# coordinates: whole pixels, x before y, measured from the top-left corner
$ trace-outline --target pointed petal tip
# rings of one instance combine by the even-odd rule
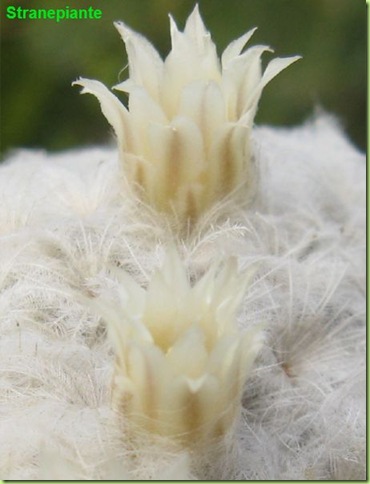
[[[77,86],[82,87],[81,93],[90,92],[89,88],[89,84],[90,84],[90,88],[93,84],[100,84],[100,82],[95,80],[79,77],[79,78],[72,82],[71,85],[73,86]]]
[[[119,20],[118,21],[114,21],[113,24],[117,29],[122,28],[122,29],[126,29],[128,28],[126,24],[123,21]]]
[[[277,57],[276,60],[279,61],[277,60],[281,61],[282,66],[283,64],[287,67],[299,60],[303,58],[303,56],[299,55],[294,55],[296,56],[281,57]],[[273,60],[275,60],[274,58]]]
[[[303,58],[304,57],[300,55],[296,55],[294,56],[285,57],[282,59],[286,59],[287,62],[290,61],[290,63],[293,63]]]
[[[249,30],[250,31],[246,32],[247,33],[243,35],[248,38],[248,42],[250,39],[258,29],[258,26],[256,26],[249,29]]]
[[[194,7],[188,17],[188,19],[193,16],[197,16],[201,17],[199,8],[199,4],[197,2],[194,6]]]
[[[73,86],[77,85],[81,85],[81,83],[85,81],[85,79],[81,77],[78,78],[70,84]]]
[[[207,378],[207,375],[202,375],[202,376],[196,379],[186,377],[186,383],[191,393],[196,393],[201,389],[205,382]]]
[[[72,82],[72,86],[76,86],[75,85],[79,86],[83,88],[81,92],[82,93],[91,93],[96,95],[96,91],[99,90],[104,89],[102,90],[108,90],[104,84],[94,79],[90,79],[81,77],[74,81]]]
[[[198,3],[196,3],[193,9],[188,17],[186,21],[185,28],[184,32],[189,32],[189,30],[196,29],[196,26],[200,27],[203,32],[208,34],[209,33],[205,26],[201,15],[200,12]]]
[[[114,28],[115,27],[121,36],[123,41],[126,42],[130,39],[132,31],[123,21],[115,21],[114,23],[113,21]]]
[[[196,3],[193,9],[193,12],[198,13],[196,14],[200,15],[199,6],[199,5],[200,4]]]
[[[173,34],[174,32],[178,32],[178,28],[175,20],[172,15],[173,14],[168,14],[170,25],[170,33]]]

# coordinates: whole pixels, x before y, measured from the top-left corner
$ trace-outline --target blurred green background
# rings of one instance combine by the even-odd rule
[[[122,20],[151,40],[163,56],[167,54],[170,44],[167,13],[171,11],[181,29],[196,0],[1,0],[1,157],[14,147],[33,147],[58,150],[104,142],[110,139],[111,131],[99,108],[97,100],[91,96],[79,96],[79,88],[71,88],[71,82],[80,76],[97,79],[111,87],[128,74],[123,71],[127,60],[122,41],[112,25],[113,20]],[[302,55],[303,59],[279,75],[264,91],[256,119],[257,124],[292,125],[303,122],[312,115],[317,107],[336,115],[353,142],[364,151],[366,142],[366,2],[361,0],[197,0],[206,25],[211,32],[220,54],[229,42],[255,26],[259,27],[250,44],[267,44],[274,48],[276,56]],[[51,20],[6,20],[5,9],[9,4],[32,8],[60,8],[68,4],[71,8],[93,7],[103,9],[103,18],[99,20],[65,21],[57,23]],[[265,54],[265,63],[272,55]]]

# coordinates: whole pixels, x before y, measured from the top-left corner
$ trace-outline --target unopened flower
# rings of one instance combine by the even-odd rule
[[[116,133],[125,176],[136,188],[146,202],[161,212],[175,215],[181,222],[194,221],[211,205],[243,187],[243,199],[249,199],[255,188],[255,176],[251,156],[250,134],[261,93],[267,82],[300,57],[279,58],[273,59],[262,74],[260,56],[270,48],[258,45],[241,52],[256,29],[250,31],[230,44],[224,51],[220,60],[217,55],[216,47],[204,25],[196,6],[186,23],[184,32],[179,31],[174,21],[170,16],[172,49],[164,62],[149,41],[120,22],[114,23],[125,43],[129,61],[129,78],[114,88],[129,94],[128,110],[101,82],[82,78],[74,83],[83,87],[83,93],[92,93],[99,99],[103,113]]]
[[[236,260],[230,259],[220,270],[215,263],[193,286],[189,281],[186,270],[177,253],[169,252],[163,267],[155,272],[146,290],[142,288],[126,273],[119,271],[117,275],[119,282],[119,304],[101,296],[92,303],[106,321],[110,337],[115,349],[116,360],[113,384],[113,400],[115,408],[125,417],[125,421],[135,428],[153,435],[168,437],[185,446],[191,443],[213,441],[224,436],[230,428],[238,415],[245,380],[261,344],[261,330],[254,328],[242,333],[236,327],[236,313],[250,279],[250,274],[238,274]]]

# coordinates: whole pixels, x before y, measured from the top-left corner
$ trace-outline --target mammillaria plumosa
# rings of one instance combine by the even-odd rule
[[[119,87],[129,92],[129,110],[101,83],[81,79],[85,91],[94,92],[117,135],[119,150],[105,145],[56,154],[22,149],[9,156],[0,167],[0,475],[7,480],[71,479],[96,480],[362,480],[366,478],[365,237],[365,157],[348,140],[334,119],[324,114],[296,128],[254,127],[251,146],[252,121],[263,86],[292,59],[272,61],[262,75],[260,61],[263,45],[241,52],[252,31],[229,45],[219,62],[213,44],[196,8],[181,33],[171,19],[172,51],[164,62],[146,40],[121,23],[115,24],[123,36],[129,56],[130,78]],[[166,223],[192,228],[191,238],[182,231],[168,230]],[[260,186],[252,207],[248,204],[256,188],[256,167],[260,168]],[[249,286],[249,268],[257,268]],[[143,212],[143,202],[152,208]],[[165,252],[175,244],[176,252]]]
[[[84,87],[82,92],[94,94],[99,100],[104,114],[116,133],[124,173],[131,184],[135,184],[144,201],[159,211],[174,215],[180,226],[195,221],[209,207],[232,194],[240,204],[252,199],[256,186],[256,175],[252,160],[250,135],[259,99],[265,85],[284,69],[300,57],[273,58],[262,75],[261,64],[261,54],[272,49],[262,45],[255,46],[242,52],[245,45],[254,33],[255,28],[233,42],[224,50],[220,61],[210,34],[206,29],[196,6],[186,23],[184,32],[179,31],[174,21],[170,16],[172,49],[164,62],[149,41],[120,22],[114,23],[127,47],[130,78],[114,87],[129,94],[129,105],[128,109],[101,83],[95,80],[81,79],[74,83]]]

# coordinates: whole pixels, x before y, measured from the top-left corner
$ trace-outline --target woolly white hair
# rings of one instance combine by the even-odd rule
[[[186,480],[209,479],[232,480],[357,480],[365,478],[365,158],[348,142],[334,120],[325,115],[300,127],[289,129],[262,127],[253,130],[253,153],[261,172],[258,196],[250,208],[241,210],[226,201],[208,213],[179,245],[191,276],[196,279],[218,256],[236,256],[243,269],[257,263],[258,269],[238,319],[241,328],[264,322],[266,339],[244,391],[243,412],[226,452],[217,461],[210,455],[199,456],[169,448],[165,441],[143,439],[142,445],[133,449],[109,404],[114,355],[103,322],[81,304],[81,296],[115,289],[115,281],[110,277],[109,266],[121,266],[144,286],[164,258],[165,248],[173,236],[166,223],[139,202],[135,203],[121,191],[118,153],[110,148],[94,148],[51,155],[43,152],[21,151],[12,154],[0,168],[0,337],[0,475],[6,479],[151,479]]]

